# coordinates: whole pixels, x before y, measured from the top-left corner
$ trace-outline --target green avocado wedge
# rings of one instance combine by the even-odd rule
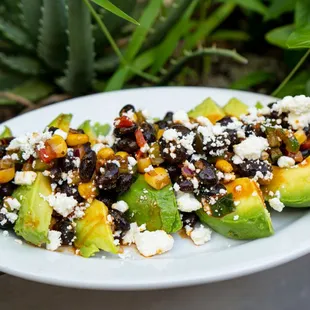
[[[210,98],[207,98],[200,104],[193,109],[188,112],[188,116],[194,118],[201,116],[207,117],[212,123],[214,123],[219,120],[225,117],[225,113],[221,107],[217,105],[217,103]]]
[[[80,251],[81,256],[88,258],[101,250],[115,254],[118,253],[119,249],[114,243],[114,239],[111,226],[107,219],[108,213],[108,209],[104,203],[98,200],[94,200],[91,204],[86,210],[83,218],[76,221],[76,239],[74,244]]]
[[[12,133],[9,127],[5,126],[4,125],[4,129],[0,134],[0,139],[11,137],[12,137]]]
[[[23,237],[28,242],[38,246],[42,245],[44,243],[48,242],[48,232],[53,210],[45,200],[40,195],[47,196],[52,194],[50,183],[48,178],[42,175],[42,173],[38,172],[35,182],[31,185],[27,186],[21,186],[14,191],[13,196],[15,198],[19,201],[21,205],[16,223],[14,229],[17,235]]]
[[[280,201],[287,207],[310,207],[310,157],[307,157],[303,162],[299,164],[289,168],[282,168],[274,166],[273,169],[273,178],[270,183],[262,188],[266,201],[272,197],[268,195],[270,191],[275,193],[279,190],[280,196]]]
[[[226,185],[227,191],[233,195],[233,199],[236,205],[237,204],[234,211],[222,217],[209,216],[203,209],[198,210],[197,213],[202,223],[207,225],[220,234],[226,237],[243,240],[267,237],[273,234],[274,232],[269,212],[267,210],[260,190],[255,182],[248,178],[240,178]]]
[[[96,143],[98,136],[105,136],[110,132],[111,126],[108,124],[101,124],[98,122],[97,122],[92,125],[90,120],[86,120],[86,121],[82,123],[79,127],[79,129],[81,129],[87,134],[92,145]]]
[[[248,106],[236,98],[231,98],[228,102],[223,108],[224,111],[227,116],[231,116],[239,118],[240,116],[248,113]]]
[[[129,210],[125,213],[130,222],[137,222],[138,225],[146,224],[147,229],[151,231],[158,230],[163,230],[169,233],[176,232],[182,228],[182,224],[179,213],[175,196],[173,190],[171,190],[171,184],[159,190],[152,188],[145,180],[143,175],[139,175],[135,182],[126,193],[122,195],[119,199],[124,201],[128,204]]]
[[[73,115],[71,114],[65,114],[61,113],[47,126],[50,127],[55,127],[60,129],[67,133],[69,132],[70,125]]]

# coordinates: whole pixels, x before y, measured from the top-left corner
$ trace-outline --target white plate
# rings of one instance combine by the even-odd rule
[[[14,242],[15,236],[4,237],[0,232],[0,270],[4,272],[28,279],[58,285],[83,288],[102,289],[120,289],[124,290],[162,288],[183,286],[211,282],[232,278],[251,273],[287,262],[309,252],[310,248],[310,213],[306,210],[286,210],[281,213],[271,213],[276,233],[271,237],[248,242],[230,240],[214,233],[210,242],[200,247],[194,246],[190,240],[181,238],[177,234],[174,248],[168,253],[152,258],[145,259],[138,255],[132,250],[132,257],[124,260],[118,257],[102,253],[96,257],[87,259],[67,253],[51,252],[28,245]],[[38,110],[18,117],[7,122],[13,131],[17,135],[27,131],[42,129],[55,117],[61,112],[66,113],[74,113],[73,126],[77,126],[86,119],[104,122],[111,121],[125,104],[132,104],[139,108],[147,108],[153,116],[163,116],[167,110],[190,109],[209,96],[223,106],[231,97],[236,97],[250,105],[254,105],[258,101],[265,103],[271,102],[273,98],[263,95],[245,92],[211,88],[170,87],[172,88],[150,88],[136,89],[95,95],[74,99]],[[100,257],[106,255],[105,260]]]

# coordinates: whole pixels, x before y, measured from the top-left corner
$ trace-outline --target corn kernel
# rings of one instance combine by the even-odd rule
[[[307,137],[305,133],[302,129],[297,130],[294,134],[294,135],[297,140],[299,144],[303,144],[307,139]]]
[[[93,182],[89,182],[87,183],[80,183],[78,186],[78,191],[81,197],[82,197],[87,200],[93,198],[94,198],[98,195],[98,191],[96,187]]]
[[[8,168],[6,169],[0,170],[0,184],[3,184],[8,182],[14,179],[15,173],[15,167],[10,167],[12,168]]]
[[[157,138],[158,141],[162,136],[165,130],[163,129],[159,129],[157,132],[156,138]]]
[[[107,160],[113,158],[114,154],[114,152],[111,148],[107,147],[101,149],[100,150],[97,155],[98,158],[101,159],[105,159]]]
[[[55,135],[46,141],[46,142],[52,149],[55,154],[56,154],[56,158],[58,158],[65,157],[67,153],[67,145],[65,141],[62,137],[58,135]]]
[[[168,173],[166,169],[159,167],[155,168],[154,167],[153,173],[154,171],[154,175],[152,175],[149,173],[145,173],[144,178],[145,176],[145,181],[152,187],[158,190],[162,189],[163,188],[169,184],[171,184],[170,178]]]
[[[122,157],[122,158],[126,158],[130,155],[126,152],[121,151],[119,152],[118,152],[114,155]]]
[[[144,158],[139,158],[137,162],[137,166],[139,174],[140,173],[145,173],[144,169],[150,166],[151,165],[152,165],[151,159],[148,157]]]
[[[223,172],[228,173],[232,172],[233,170],[233,168],[231,164],[227,161],[223,159],[220,159],[216,161],[216,165],[215,165],[217,169]]]
[[[68,136],[66,141],[68,146],[75,146],[80,144],[84,144],[90,141],[88,135],[79,133],[71,133],[69,132]]]

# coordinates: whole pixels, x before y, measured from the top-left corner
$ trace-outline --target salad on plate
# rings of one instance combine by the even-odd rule
[[[4,236],[10,235],[10,230],[27,243],[55,252],[63,246],[71,246],[76,254],[85,257],[91,257],[101,250],[122,256],[124,246],[134,245],[142,256],[149,257],[172,250],[174,244],[173,233],[182,232],[197,246],[210,242],[212,231],[229,238],[244,240],[268,237],[274,233],[271,216],[268,210],[282,211],[286,207],[301,208],[310,207],[310,98],[301,95],[293,97],[289,96],[265,106],[258,103],[254,109],[234,97],[222,108],[209,97],[189,112],[183,111],[169,112],[161,119],[151,117],[146,110],[137,110],[130,104],[123,107],[114,120],[112,128],[109,124],[93,123],[88,119],[76,129],[70,128],[72,114],[61,114],[43,129],[15,137],[7,126],[0,135],[0,228]]]

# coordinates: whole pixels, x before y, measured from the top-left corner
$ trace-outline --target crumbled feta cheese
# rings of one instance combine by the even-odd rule
[[[194,176],[191,180],[191,181],[193,185],[194,189],[198,189],[199,185],[199,182],[197,178],[195,177]]]
[[[153,256],[157,254],[161,254],[166,252],[172,249],[174,242],[174,241],[173,237],[162,230],[159,230],[155,231],[145,231],[141,233],[136,233],[135,236],[135,243],[139,252],[144,256],[147,257]]]
[[[53,230],[50,230],[48,233],[48,237],[49,243],[46,244],[46,249],[52,251],[54,251],[58,249],[61,245],[61,232]]]
[[[237,206],[240,204],[240,201],[234,201],[234,205]]]
[[[232,160],[235,165],[242,164],[243,162],[243,161],[239,156],[235,155],[232,157]]]
[[[57,135],[61,137],[65,140],[67,139],[68,134],[64,131],[60,129],[57,129],[54,133],[54,135]]]
[[[129,251],[128,250],[124,250],[123,253],[119,253],[118,255],[121,259],[125,259],[132,258],[132,257]]]
[[[236,179],[236,177],[234,173],[224,173],[224,182],[227,183],[228,183]]]
[[[125,116],[132,121],[135,121],[135,114],[133,110],[131,109],[127,111],[122,113],[122,116]]]
[[[112,209],[114,209],[120,211],[121,213],[125,213],[129,208],[128,204],[125,201],[121,200],[117,202],[112,204]]]
[[[44,143],[46,140],[51,138],[52,134],[51,132],[47,131],[45,132],[41,132],[27,133],[16,138],[12,140],[6,150],[10,151],[13,150],[19,150],[22,152],[22,156],[24,160],[28,160],[31,156],[37,158],[37,152],[35,152],[41,148],[44,148]]]
[[[190,237],[193,241],[195,245],[202,245],[209,241],[211,238],[212,231],[208,228],[207,228],[203,225],[198,226],[200,227],[195,227],[190,233]]]
[[[18,244],[21,245],[23,244],[22,240],[18,239],[13,240]]]
[[[175,112],[173,115],[173,122],[176,123],[186,124],[189,123],[189,119],[188,114],[183,110],[182,110]]]
[[[270,206],[275,210],[279,212],[283,212],[282,211],[285,206],[279,199],[280,198],[274,197],[276,198],[272,198],[268,200]]]
[[[284,168],[284,167],[287,168],[295,165],[295,160],[293,158],[286,156],[282,156],[278,159],[277,163],[279,167]]]
[[[155,169],[154,168],[152,165],[149,165],[148,167],[144,169],[144,172],[147,173]]]
[[[14,183],[18,185],[31,185],[35,180],[37,176],[36,172],[30,171],[17,171],[15,174]]]
[[[134,166],[137,164],[137,160],[133,157],[129,156],[128,159],[127,157],[129,165],[133,167]]]
[[[265,117],[261,115],[259,115],[260,113],[258,112],[260,111],[255,108],[249,108],[248,110],[248,114],[246,115],[241,115],[240,118],[242,121],[248,124],[253,124],[262,123],[265,119]]]
[[[173,188],[177,193],[180,189],[180,187],[178,183],[175,183],[173,186]]]
[[[260,137],[255,136],[250,136],[241,142],[241,143],[233,146],[235,154],[239,156],[242,159],[246,158],[247,159],[258,159],[261,157],[262,151],[266,150],[269,147],[267,139]]]
[[[163,138],[167,141],[165,142],[176,141],[179,137],[179,133],[174,129],[168,129],[164,131],[163,136]]]
[[[183,212],[190,212],[195,211],[201,208],[202,207],[201,203],[197,200],[193,194],[189,193],[177,192],[177,201],[178,209]]]
[[[235,189],[237,192],[241,192],[242,190],[242,186],[241,185],[237,185],[235,188]]]
[[[234,215],[233,220],[236,221],[239,219],[239,215]]]
[[[4,230],[2,233],[3,236],[6,237],[10,234],[9,233],[7,230]]]
[[[211,121],[207,118],[203,116],[200,116],[196,118],[197,122],[202,126],[212,127],[213,125]]]
[[[146,142],[140,149],[140,150],[142,153],[146,153],[150,148],[148,144]]]
[[[73,165],[77,168],[81,167],[80,166],[81,161],[79,157],[74,157],[74,159],[72,161]]]
[[[52,194],[48,196],[45,196],[41,195],[42,198],[48,202],[51,207],[58,213],[64,217],[66,217],[71,213],[73,212],[78,203],[72,196],[68,197],[65,193],[55,193],[57,194]]]
[[[4,199],[4,203],[7,204],[8,207],[13,211],[13,210],[17,210],[17,212],[20,208],[21,204],[19,202],[16,198],[7,197]]]
[[[18,161],[19,159],[19,158],[18,154],[14,153],[12,154],[11,155],[11,159],[15,161]]]
[[[190,155],[192,155],[195,151],[193,147],[193,143],[195,138],[195,134],[194,132],[190,132],[190,133],[182,137],[182,139],[180,139],[180,144],[187,150],[187,154]]]
[[[92,150],[97,154],[100,150],[104,148],[106,146],[102,143],[96,143],[98,144],[94,144],[92,147]]]

